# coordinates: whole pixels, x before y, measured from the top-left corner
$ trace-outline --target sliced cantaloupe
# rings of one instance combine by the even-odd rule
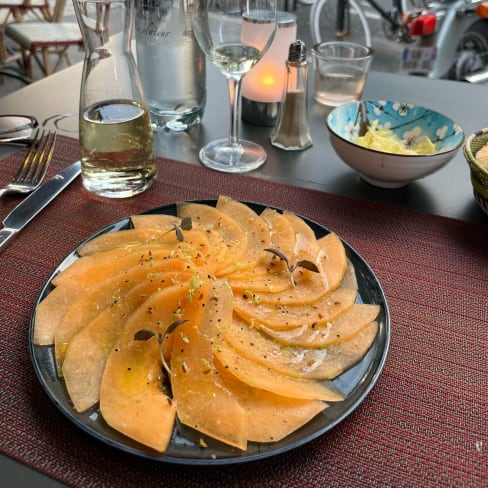
[[[227,371],[250,387],[257,388],[288,398],[329,401],[340,401],[344,399],[343,395],[333,386],[331,382],[317,381],[306,379],[302,379],[282,374],[271,368],[267,367],[240,354],[225,340],[218,343],[215,348],[214,353],[218,361]]]
[[[232,293],[226,282],[218,281],[207,285],[196,299],[201,308],[201,314],[194,320],[190,320],[177,328],[173,334],[173,343],[171,357],[171,381],[173,394],[178,406],[178,418],[182,423],[229,445],[245,450],[247,445],[247,427],[245,411],[234,394],[225,387],[214,364],[212,344],[216,337],[218,324],[232,319]]]
[[[82,257],[74,262],[67,268],[63,270],[53,278],[52,283],[55,287],[72,285],[74,284],[79,287],[87,288],[102,281],[115,272],[120,272],[134,265],[152,262],[156,259],[168,259],[171,253],[171,249],[168,245],[161,249],[154,249],[150,247],[137,246],[137,248],[122,248],[112,249],[102,252]]]
[[[184,241],[179,241],[176,237],[169,239],[163,243],[151,244],[146,244],[124,248],[116,248],[83,257],[77,260],[67,268],[53,278],[52,283],[55,287],[66,284],[72,286],[76,285],[85,288],[94,284],[119,271],[123,271],[132,266],[147,263],[151,265],[161,260],[170,259],[180,259],[188,261],[188,265],[211,267],[212,263],[210,247],[208,241],[202,233],[197,231],[184,231]]]
[[[58,374],[62,376],[62,368],[67,348],[72,337],[105,309],[111,307],[124,298],[125,294],[136,285],[145,281],[156,281],[159,288],[170,286],[180,279],[187,279],[188,273],[186,261],[175,259],[169,259],[153,264],[146,262],[130,268],[126,271],[100,282],[99,285],[80,295],[67,309],[55,331],[54,338],[56,363],[58,368]],[[180,278],[178,273],[183,273]]]
[[[62,371],[66,387],[74,408],[78,412],[83,412],[99,402],[101,380],[105,369],[106,360],[125,323],[125,317],[119,312],[120,306],[115,307],[105,310],[77,333],[71,340],[64,359]]]
[[[307,325],[294,329],[283,331],[274,330],[258,324],[261,331],[276,341],[284,345],[307,348],[322,348],[348,340],[352,338],[371,322],[376,319],[379,312],[379,306],[368,304],[354,304],[351,308],[332,321],[311,327]]]
[[[187,284],[193,273],[175,272],[166,274],[167,278],[162,281],[162,276],[152,280],[143,281],[132,288],[112,306],[105,309],[71,338],[68,345],[62,366],[62,370],[66,386],[71,400],[76,411],[82,412],[96,404],[99,400],[101,382],[106,361],[127,320],[138,307],[154,293],[162,289],[164,285],[169,286],[178,282]]]
[[[163,333],[183,312],[181,303],[186,303],[189,288],[188,283],[181,283],[164,289],[151,295],[130,317],[125,324],[118,340],[107,358],[100,389],[100,412],[107,423],[114,429],[135,440],[160,452],[166,449],[172,435],[176,413],[176,404],[163,391],[164,377],[158,338],[154,337],[147,340],[136,340],[135,336],[138,331],[145,329]],[[191,307],[184,310],[187,318],[192,319]]]
[[[283,212],[283,216],[291,225],[295,234],[296,244],[294,254],[296,260],[309,260],[315,263],[319,249],[319,246],[314,232],[310,226],[300,217],[292,213],[286,211]]]
[[[247,435],[248,441],[263,443],[268,442],[276,442],[284,438],[308,422],[327,407],[327,403],[317,400],[305,400],[281,396],[258,388],[254,388],[249,386],[230,373],[216,361],[217,367],[226,387],[237,396],[246,413],[247,423]]]
[[[214,253],[216,262],[215,271],[217,275],[220,270],[226,270],[230,266],[237,266],[237,264],[247,251],[248,246],[247,235],[236,220],[217,209],[217,208],[202,204],[194,203],[182,203],[177,205],[177,213],[180,218],[191,217],[194,228],[201,228],[215,249]]]
[[[54,342],[55,331],[67,309],[85,290],[77,286],[56,287],[45,297],[44,297],[37,307],[35,312],[34,331],[33,340],[35,345],[52,345]]]
[[[240,292],[249,291],[253,293],[278,293],[289,289],[293,287],[290,277],[289,271],[286,269],[277,273],[273,272],[269,273],[253,273],[251,270],[248,275],[248,279],[246,279],[241,275],[239,279],[236,279],[233,274],[229,275],[227,278],[233,290]]]
[[[140,214],[131,216],[131,220],[132,224],[135,229],[141,229],[145,228],[152,229],[158,229],[163,232],[173,229],[175,225],[181,225],[181,219],[175,216],[166,214]]]
[[[358,289],[358,284],[355,270],[353,265],[348,258],[347,263],[346,271],[345,273],[342,281],[340,285],[341,288],[346,288],[353,289],[357,291]]]
[[[270,281],[277,280],[276,287],[282,289],[286,289],[292,286],[288,269],[286,263],[282,260],[275,257],[268,251],[264,251],[266,255],[266,259],[264,263],[259,264],[253,268],[232,273],[226,277],[233,282],[241,281],[272,280]]]
[[[287,305],[291,306],[298,305],[307,305],[312,304],[331,291],[328,286],[328,281],[323,273],[318,273],[300,267],[293,271],[293,285],[287,289],[280,291],[264,291],[259,293],[259,301],[264,304]],[[292,282],[289,276],[290,284]]]
[[[326,277],[328,285],[328,290],[333,290],[341,284],[347,269],[348,261],[344,245],[338,236],[334,233],[329,233],[318,240],[319,247],[320,247],[316,263],[321,271]]]
[[[40,345],[49,345],[54,344],[55,331],[61,322],[68,309],[79,297],[95,287],[99,286],[102,281],[107,280],[107,268],[105,266],[101,277],[98,276],[98,271],[96,265],[85,267],[83,272],[75,279],[71,281],[67,279],[63,279],[60,285],[54,288],[39,304],[36,308],[34,330],[34,343]],[[157,269],[163,268],[169,270],[173,268],[182,270],[182,262],[178,263],[176,268],[172,259],[157,260],[156,265],[152,259],[140,260],[141,268],[150,269],[149,274],[157,272]],[[194,269],[193,263],[184,263],[184,269]],[[117,263],[114,262],[113,274],[117,274]],[[112,276],[109,272],[108,276]]]
[[[243,294],[234,296],[234,308],[236,312],[250,323],[262,324],[270,328],[278,330],[287,330],[306,325],[309,327],[319,324],[325,324],[335,319],[351,307],[355,301],[357,293],[355,289],[342,288],[338,288],[315,302],[311,305],[309,304],[293,306],[287,305],[263,303],[260,300],[260,295]]]
[[[227,342],[241,355],[247,359],[282,374],[297,378],[321,380],[334,378],[358,362],[368,351],[375,338],[378,327],[376,322],[370,323],[350,340],[321,349],[308,349],[284,346],[258,332],[258,331],[244,322],[234,319],[233,323],[228,325],[225,335]]]
[[[245,255],[237,262],[227,269],[222,269],[220,272],[222,276],[232,272],[241,272],[253,268],[258,264],[269,258],[264,251],[264,249],[270,247],[271,243],[268,225],[262,218],[247,205],[225,196],[220,196],[216,206],[218,210],[231,217],[239,224],[247,236],[248,246]]]
[[[316,261],[311,261],[318,266],[319,272],[315,272],[301,266],[293,270],[293,285],[286,289],[279,289],[279,284],[287,277],[285,272],[278,275],[268,275],[266,278],[270,284],[266,290],[259,290],[259,303],[267,304],[300,305],[313,303],[331,291],[339,287],[346,272],[348,262],[343,244],[335,234],[329,234],[318,241],[319,247]],[[290,257],[285,254],[291,266],[296,265],[303,258],[307,258],[307,252],[302,250],[290,261]],[[248,290],[253,291],[252,282],[245,282],[248,288],[242,288],[239,281],[232,280],[231,283],[236,290]],[[277,221],[280,217],[287,222],[289,221],[279,213],[271,213]]]
[[[109,282],[111,277],[124,273],[131,267],[147,269],[159,266],[162,262],[166,263],[172,260],[170,249],[160,249],[152,251],[144,247],[137,252],[130,251],[120,248],[98,253],[78,259],[54,278],[52,282],[55,287],[39,304],[36,310],[36,316],[34,330],[36,344],[48,345],[54,343],[54,333],[68,309],[79,297],[99,286],[104,282]],[[195,268],[195,263],[185,257],[185,265],[187,269]]]
[[[260,215],[268,225],[270,233],[271,243],[271,247],[283,253],[288,259],[293,261],[295,257],[296,239],[292,225],[288,221],[281,213],[276,210],[266,207]]]
[[[81,256],[86,256],[118,247],[122,247],[141,246],[161,237],[161,230],[146,228],[141,229],[127,229],[114,232],[110,232],[102,234],[87,242],[78,248],[77,253]]]
[[[330,380],[360,361],[376,337],[378,306],[354,304],[358,288],[354,268],[347,258],[344,246],[335,233],[316,239],[312,228],[300,217],[266,208],[259,216],[252,209],[227,197],[220,197],[216,207],[190,203],[177,205],[178,216],[154,215],[132,216],[134,228],[97,237],[79,249],[83,256],[53,278],[54,290],[41,302],[36,312],[35,343],[56,343],[56,356],[63,367],[67,389],[76,410],[82,412],[100,400],[100,412],[109,425],[135,440],[162,453],[167,448],[177,412],[182,423],[238,449],[245,449],[248,441],[271,442],[282,439],[321,412],[327,403],[344,399]],[[276,249],[285,255],[292,268],[301,260],[313,261],[321,272],[297,266],[290,275],[286,262],[268,249]],[[174,320],[185,320],[170,335],[161,336]],[[193,229],[180,229],[181,217],[192,217]],[[160,338],[145,334],[143,339],[133,337],[142,329],[152,329]],[[165,394],[165,378],[171,382],[174,401]],[[172,368],[168,379],[163,371],[162,362]]]
[[[266,274],[257,273],[256,275],[250,270],[247,281],[242,274],[236,279],[234,273],[227,278],[233,290],[236,295],[245,295],[261,304],[263,292],[275,293],[290,289],[292,286],[288,269],[280,272],[271,271]],[[348,261],[346,272],[340,286],[342,288],[348,288],[352,290],[357,290],[358,288],[354,266]]]

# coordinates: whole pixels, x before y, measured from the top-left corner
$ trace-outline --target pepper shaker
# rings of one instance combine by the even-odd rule
[[[308,64],[306,58],[306,46],[302,41],[298,40],[290,44],[288,58],[286,62],[286,77],[281,109],[277,123],[274,130],[271,135],[271,143],[275,146],[285,150],[302,150],[312,145],[312,141],[307,118],[308,113],[307,106],[307,94]]]

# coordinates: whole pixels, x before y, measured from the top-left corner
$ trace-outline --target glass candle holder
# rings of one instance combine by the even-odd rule
[[[241,116],[243,121],[256,125],[273,126],[276,122],[283,93],[286,74],[285,64],[287,59],[289,46],[296,38],[297,27],[295,14],[287,12],[277,12],[277,29],[273,42],[264,56],[243,79]],[[260,28],[260,23],[248,25],[245,35],[251,38]]]

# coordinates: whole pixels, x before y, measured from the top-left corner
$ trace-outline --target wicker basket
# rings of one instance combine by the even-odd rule
[[[464,154],[470,168],[471,177],[471,181],[473,188],[473,193],[476,200],[481,209],[488,215],[488,170],[480,165],[476,159],[476,154],[479,149],[488,143],[488,127],[479,132],[469,136],[464,145]]]

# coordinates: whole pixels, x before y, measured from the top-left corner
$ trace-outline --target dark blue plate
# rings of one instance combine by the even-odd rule
[[[345,242],[346,254],[355,268],[359,287],[356,302],[361,303],[379,304],[380,312],[377,319],[379,326],[378,333],[372,346],[360,362],[332,381],[347,396],[344,401],[332,404],[308,423],[281,441],[274,443],[249,443],[246,452],[225,445],[176,422],[170,445],[164,454],[158,453],[124,436],[107,425],[100,414],[98,405],[83,413],[78,413],[73,409],[63,380],[58,377],[56,373],[53,346],[38,346],[33,343],[34,313],[31,319],[30,328],[30,351],[35,371],[43,388],[49,397],[64,415],[76,425],[97,439],[118,449],[146,458],[167,463],[197,465],[216,465],[242,463],[273,456],[298,447],[324,434],[342,421],[354,411],[366,397],[377,380],[384,365],[389,344],[390,334],[390,317],[384,293],[379,282],[371,269],[361,256]],[[51,282],[55,275],[78,258],[76,248],[59,265],[45,284],[35,306],[53,289]],[[132,228],[130,217],[108,226],[90,237],[87,241],[101,234]],[[144,213],[176,215],[176,203],[156,208]],[[319,238],[331,231],[320,225],[304,218]],[[258,213],[265,209],[264,205],[245,202]],[[200,438],[205,438],[208,447],[202,448],[200,444]],[[213,205],[217,204],[215,200],[199,202]]]

